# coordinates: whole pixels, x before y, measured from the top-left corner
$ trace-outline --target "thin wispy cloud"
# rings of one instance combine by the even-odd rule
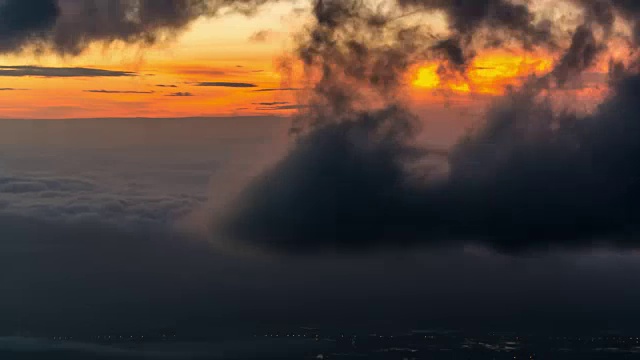
[[[238,88],[254,88],[258,86],[256,84],[240,82],[200,82],[195,84],[195,86],[204,87],[217,87]]]
[[[190,97],[195,96],[193,93],[189,92],[176,92],[168,94],[165,96],[174,97]]]
[[[285,87],[287,88],[267,88],[255,90],[255,92],[268,92],[287,91],[299,91],[303,89],[301,88]]]
[[[154,86],[157,86],[155,87],[170,88],[177,88],[177,85],[171,84],[158,84]]]
[[[263,69],[253,69],[240,65],[225,67],[206,66],[194,65],[175,65],[170,68],[177,73],[186,76],[195,77],[194,81],[200,78],[214,78],[222,76],[235,76],[263,72]]]
[[[111,90],[97,89],[94,89],[90,90],[84,90],[84,92],[92,93],[113,94],[152,94],[155,92],[153,91],[143,91],[123,90]]]
[[[290,105],[286,105],[270,106],[266,106],[255,108],[258,110],[274,111],[285,110],[296,110],[303,109],[308,107],[308,105],[292,104]]]
[[[251,42],[258,43],[263,43],[268,41],[272,39],[275,35],[275,33],[271,30],[267,29],[265,30],[261,30],[256,32],[250,36],[248,40]]]
[[[275,101],[277,102],[264,102],[252,103],[255,105],[267,106],[271,106],[284,105],[289,104],[289,102],[281,102]]]
[[[190,68],[176,68],[176,71],[181,74],[187,75],[213,76],[211,77],[217,76],[224,75],[230,72],[238,72],[234,70],[215,68],[190,67],[188,67]]]
[[[134,72],[109,70],[95,68],[73,67],[46,67],[23,65],[18,66],[0,66],[0,77],[85,77],[125,77],[136,76],[138,75]]]

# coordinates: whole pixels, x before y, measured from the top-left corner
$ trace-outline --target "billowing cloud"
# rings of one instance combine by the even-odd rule
[[[93,68],[73,67],[47,67],[24,65],[19,66],[0,66],[0,77],[124,77],[137,76],[135,72],[109,70]]]
[[[377,113],[361,114],[357,121],[328,125],[301,138],[296,148],[274,168],[264,174],[247,190],[226,229],[231,237],[291,251],[315,251],[319,249],[354,249],[448,242],[459,240],[478,242],[505,251],[522,251],[535,248],[586,246],[599,242],[632,247],[640,247],[635,237],[640,228],[640,190],[635,179],[640,176],[633,160],[640,156],[640,133],[635,120],[640,112],[635,96],[640,90],[640,77],[632,77],[620,84],[615,95],[592,115],[582,118],[571,116],[554,116],[552,110],[525,97],[515,97],[494,110],[486,127],[454,148],[447,161],[450,172],[446,178],[423,182],[412,180],[429,178],[431,170],[413,172],[406,169],[419,158],[421,149],[408,146],[405,139],[407,115],[392,109]]]
[[[446,155],[415,144],[420,122],[403,103],[401,81],[409,68],[434,54],[424,30],[410,26],[384,26],[396,13],[367,7],[357,0],[340,2],[318,1],[314,8],[316,24],[299,46],[299,56],[309,71],[322,75],[311,92],[309,105],[296,119],[294,130],[298,136],[296,144],[285,158],[254,181],[216,222],[220,234],[255,245],[295,252],[348,250],[473,242],[511,253],[553,247],[587,247],[599,242],[622,247],[640,247],[635,237],[640,228],[640,189],[634,180],[640,176],[632,159],[639,158],[640,133],[635,122],[640,110],[634,98],[640,91],[640,76],[626,73],[612,90],[612,95],[590,116],[553,111],[547,92],[588,70],[603,51],[608,36],[594,37],[595,27],[607,23],[606,16],[595,22],[588,18],[572,33],[572,38],[555,68],[546,75],[528,80],[521,89],[510,92],[488,112],[484,126],[464,139]],[[465,55],[473,49],[468,41],[478,27],[489,27],[508,37],[520,34],[523,47],[540,42],[555,47],[544,24],[536,23],[526,7],[502,1],[400,1],[400,5],[414,9],[442,9],[453,19],[451,26],[461,41],[445,46],[449,62],[466,67]]]
[[[488,28],[491,32],[484,41],[487,46],[498,46],[503,42],[514,39],[521,42],[526,48],[538,45],[548,46],[553,44],[554,39],[551,30],[551,24],[545,21],[539,22],[530,10],[527,5],[515,3],[507,0],[465,0],[459,1],[437,0],[397,0],[401,6],[412,9],[435,10],[442,10],[448,15],[450,28],[453,34],[450,38],[444,40],[433,48],[442,51],[450,61],[457,65],[463,65],[467,63],[467,58],[474,55],[473,51],[469,47],[482,28]]]

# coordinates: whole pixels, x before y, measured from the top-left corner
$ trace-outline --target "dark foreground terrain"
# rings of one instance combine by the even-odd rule
[[[173,334],[157,336],[110,335],[81,339],[66,337],[55,337],[47,339],[38,339],[19,337],[0,338],[0,360],[53,360],[170,359],[376,359],[384,360],[435,359],[495,359],[640,359],[640,337],[618,334],[602,334],[583,336],[520,335],[503,333],[467,334],[456,332],[412,331],[407,333],[355,335],[329,335],[317,329],[304,328],[293,331],[273,331],[256,334],[241,340],[214,340],[182,338]]]

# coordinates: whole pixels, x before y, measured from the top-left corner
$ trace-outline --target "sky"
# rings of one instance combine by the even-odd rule
[[[27,50],[19,53],[2,56],[0,66],[5,66],[2,76],[2,88],[16,89],[3,91],[1,103],[3,118],[42,118],[169,117],[244,115],[290,112],[271,108],[295,101],[295,96],[289,91],[259,92],[255,90],[281,88],[286,82],[278,71],[278,58],[288,47],[288,34],[301,23],[290,6],[274,5],[251,17],[236,14],[214,19],[196,19],[172,35],[172,40],[161,41],[153,46],[134,45],[128,46],[117,40],[112,44],[92,44],[78,56],[63,54],[42,54]],[[41,74],[24,72],[14,76],[11,66],[31,66],[52,68],[76,67],[115,71],[94,76],[59,76],[45,72]],[[213,83],[208,86],[197,86],[201,83]],[[273,106],[258,103],[279,103]]]
[[[195,17],[186,24],[172,24],[150,45],[136,38],[107,38],[85,44],[72,55],[66,50],[45,50],[26,45],[18,51],[5,54],[0,58],[2,89],[0,104],[3,118],[25,118],[48,119],[71,118],[231,116],[279,114],[292,115],[303,100],[298,92],[309,85],[299,73],[292,73],[286,69],[297,66],[287,60],[295,50],[296,43],[291,37],[309,24],[310,1],[295,1],[272,4],[260,8],[248,16],[223,9],[224,16]],[[452,102],[462,103],[464,109],[486,103],[484,97],[503,93],[506,86],[520,83],[524,76],[548,71],[559,55],[545,51],[525,51],[499,48],[480,52],[465,78],[441,80],[437,71],[439,64],[433,61],[417,64],[404,76],[411,95],[418,105],[430,104],[437,108]],[[446,33],[446,21],[440,13],[426,14],[421,21],[426,21],[439,32]],[[71,17],[76,9],[72,0],[62,7],[62,15]],[[596,76],[607,71],[604,63],[593,69],[595,82],[602,83]],[[88,74],[76,69],[56,72],[55,68],[77,68],[95,69],[100,72]],[[591,94],[580,94],[587,97],[598,96]],[[26,69],[20,66],[36,67]]]
[[[307,326],[365,329],[451,328],[638,331],[639,269],[640,177],[639,75],[640,9],[634,1],[614,0],[463,0],[455,2],[432,0],[323,1],[231,0],[93,1],[87,0],[0,1],[0,219],[0,337],[142,332],[174,327],[185,333],[244,331],[258,327]]]

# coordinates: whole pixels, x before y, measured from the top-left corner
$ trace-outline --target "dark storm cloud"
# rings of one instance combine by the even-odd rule
[[[24,46],[33,41],[37,41],[43,37],[54,25],[60,13],[58,2],[54,0],[36,0],[27,2],[18,0],[4,0],[0,5],[0,52],[9,52],[21,50]]]
[[[572,33],[573,39],[555,69],[548,75],[527,81],[522,89],[511,92],[488,113],[485,126],[459,143],[446,157],[414,143],[419,121],[403,106],[397,86],[410,66],[429,56],[422,46],[425,35],[420,29],[384,26],[390,14],[371,9],[356,0],[339,2],[317,2],[314,11],[318,23],[299,46],[299,56],[306,66],[322,75],[312,92],[309,105],[295,120],[296,145],[285,158],[255,180],[217,222],[221,234],[255,245],[293,251],[353,250],[472,241],[510,253],[550,247],[587,247],[598,241],[621,247],[640,247],[634,236],[640,231],[640,188],[634,180],[640,176],[633,159],[640,157],[640,131],[635,120],[640,112],[636,97],[640,90],[640,77],[633,75],[617,83],[612,96],[594,114],[582,118],[570,113],[555,113],[542,93],[556,82],[561,85],[590,68],[603,47],[594,38],[589,18]],[[530,24],[533,17],[520,6],[494,1],[401,1],[405,6],[446,9],[455,20],[453,26],[459,34],[471,33],[479,24],[527,34],[526,39],[545,39],[544,34]]]
[[[190,92],[173,92],[175,93],[168,94],[165,96],[174,97],[191,97],[195,95]]]
[[[598,44],[592,30],[587,25],[581,25],[575,32],[572,39],[571,46],[565,54],[556,65],[553,73],[560,85],[564,84],[571,75],[575,75],[581,73],[593,65],[600,51],[605,49]]]
[[[459,39],[449,39],[443,40],[434,45],[433,48],[434,50],[443,52],[447,59],[457,66],[464,66],[467,61],[465,54]]]
[[[485,41],[486,46],[499,46],[504,40],[516,40],[520,42],[527,48],[538,45],[547,46],[552,46],[554,41],[549,24],[545,22],[536,23],[535,18],[526,5],[518,4],[505,0],[461,0],[457,1],[441,0],[397,0],[399,5],[410,9],[437,10],[442,10],[449,16],[449,25],[453,33],[452,37],[444,40],[433,48],[439,50],[451,61],[458,66],[467,63],[467,58],[473,56],[473,51],[465,51],[479,31],[485,28],[489,28],[491,33]]]
[[[415,157],[419,152],[403,144],[413,132],[414,117],[395,103],[395,93],[403,73],[428,50],[428,42],[424,46],[425,34],[413,27],[388,27],[384,26],[396,13],[382,13],[357,0],[347,1],[318,1],[312,10],[317,22],[298,47],[298,55],[307,68],[322,75],[313,89],[308,107],[294,121],[294,133],[302,134],[290,154],[251,184],[218,223],[220,232],[228,237],[291,250],[302,250],[338,247],[358,247],[367,243],[368,229],[381,233],[364,225],[368,222],[391,224],[384,218],[388,208],[398,205],[396,185],[402,178],[400,159]],[[366,111],[356,110],[372,108],[364,93],[379,93],[383,108]],[[344,221],[343,232],[336,228],[336,221]],[[396,220],[407,214],[397,214]]]
[[[123,0],[39,0],[28,6],[19,1],[5,1],[0,9],[0,18],[4,27],[1,32],[0,51],[7,52],[21,51],[29,45],[40,51],[51,50],[61,54],[79,54],[92,43],[109,44],[115,42],[124,42],[129,44],[148,45],[174,38],[198,18],[222,16],[231,12],[251,15],[264,5],[277,3],[279,0],[146,0],[135,2]],[[403,9],[423,11],[442,10],[448,15],[453,36],[442,44],[450,45],[459,44],[458,50],[451,46],[433,48],[441,51],[446,56],[456,55],[450,59],[458,63],[466,63],[466,59],[475,53],[470,49],[474,38],[483,37],[484,46],[499,46],[504,40],[513,40],[521,43],[526,47],[539,46],[555,46],[550,23],[544,20],[538,21],[525,4],[516,4],[507,0],[394,0],[393,4]],[[331,26],[338,20],[334,15],[349,17],[346,7],[330,0],[323,1],[317,0],[314,6],[330,10],[316,18],[325,26]],[[611,18],[607,0],[598,1],[603,5],[590,6],[595,2],[575,0],[593,9],[592,13],[601,22]],[[632,16],[638,11],[635,2],[616,0],[611,3]],[[268,32],[264,31],[251,38],[261,42],[267,38]],[[352,13],[367,2],[356,3],[349,1]],[[478,35],[481,29],[492,29],[486,34]],[[331,8],[342,10],[331,13]]]
[[[101,89],[99,90],[84,90],[84,92],[92,93],[113,94],[152,94],[155,92],[153,91],[143,91],[123,90],[105,90]]]
[[[607,50],[608,42],[610,38],[614,35],[613,27],[616,19],[616,11],[635,21],[638,6],[626,1],[615,1],[603,0],[589,1],[583,0],[578,3],[584,7],[585,15],[584,23],[577,28],[573,33],[570,47],[556,65],[553,73],[559,85],[563,86],[566,82],[568,78],[573,77],[591,67],[602,53]],[[601,40],[597,41],[596,31],[599,31],[593,25],[598,25],[603,31]],[[637,44],[637,34],[632,34],[631,42],[635,41]]]
[[[249,83],[237,82],[200,82],[195,84],[195,86],[206,87],[218,87],[239,88],[253,88],[257,87],[257,85]]]
[[[640,5],[637,1],[629,0],[614,0],[613,3],[615,4],[616,8],[626,13],[628,19],[636,23],[633,30],[634,40],[636,44],[640,44],[640,21],[637,19],[640,14]]]
[[[427,178],[430,173],[407,173],[406,167],[420,154],[419,149],[406,145],[406,120],[395,109],[360,115],[357,121],[328,125],[301,138],[293,151],[275,167],[261,176],[246,192],[226,229],[229,236],[291,251],[314,251],[324,249],[357,249],[415,244],[434,244],[455,240],[478,241],[496,249],[512,252],[551,247],[580,247],[599,242],[625,247],[639,247],[636,237],[640,228],[640,187],[637,183],[640,173],[635,161],[640,155],[640,129],[636,121],[640,108],[635,98],[640,91],[640,77],[632,77],[619,84],[616,94],[595,113],[584,118],[569,116],[556,117],[551,110],[526,97],[515,97],[494,110],[486,127],[454,149],[449,159],[450,172],[448,178],[416,183],[410,177]]]
[[[134,2],[126,0],[40,0],[29,2],[10,0],[5,0],[0,5],[0,52],[18,52],[30,46],[39,51],[51,50],[61,54],[77,55],[94,42],[108,44],[119,41],[131,44],[149,45],[173,38],[187,28],[194,21],[202,17],[213,17],[232,12],[251,15],[263,4],[277,2],[277,0],[145,0]]]
[[[19,66],[0,66],[0,77],[122,77],[137,76],[137,73],[133,72],[108,70],[94,68],[72,67],[46,67],[36,66],[23,65]]]
[[[602,26],[605,32],[605,36],[611,35],[616,17],[616,13],[620,13],[634,28],[633,40],[636,44],[640,43],[640,38],[638,29],[640,29],[640,22],[637,20],[640,13],[640,6],[637,1],[629,0],[576,0],[578,4],[582,6],[585,10],[588,21],[594,22]]]
[[[599,19],[608,19],[607,23],[613,23],[613,16],[611,15],[613,8],[623,13],[623,15],[632,17],[640,13],[640,5],[637,1],[631,0],[576,0],[576,2],[589,10],[590,15],[594,15]]]

